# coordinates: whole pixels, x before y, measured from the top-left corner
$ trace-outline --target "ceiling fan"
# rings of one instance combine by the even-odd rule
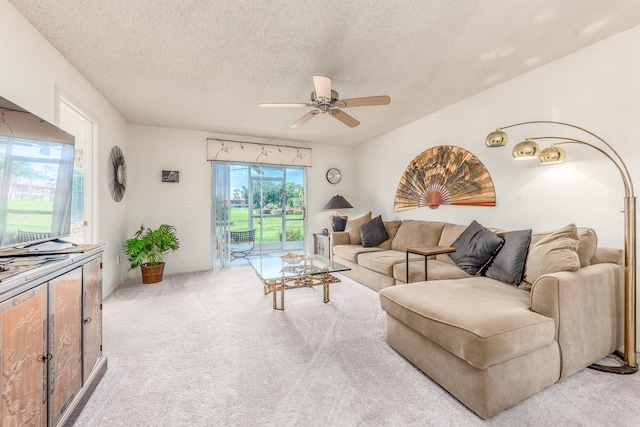
[[[390,97],[385,95],[381,96],[364,97],[347,99],[340,100],[337,92],[331,88],[331,78],[320,75],[313,75],[314,90],[311,94],[311,102],[305,103],[263,103],[258,105],[261,107],[305,107],[313,109],[292,124],[291,127],[295,128],[300,126],[319,114],[325,113],[337,119],[349,127],[354,127],[359,126],[360,122],[348,114],[341,110],[341,108],[382,105],[388,105],[390,102]]]

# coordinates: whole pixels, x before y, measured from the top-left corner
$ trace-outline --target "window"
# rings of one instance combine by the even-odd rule
[[[95,226],[93,205],[94,201],[93,176],[93,148],[96,143],[96,122],[72,103],[67,96],[59,96],[59,126],[75,136],[75,147],[71,217],[71,233],[68,240],[78,244],[93,242],[94,230]]]
[[[221,268],[228,265],[228,240],[226,236],[231,232],[255,230],[255,255],[267,253],[278,253],[290,251],[301,251],[304,247],[305,206],[304,202],[305,168],[300,166],[287,166],[250,163],[213,162],[213,193],[214,242],[213,242],[214,268]]]

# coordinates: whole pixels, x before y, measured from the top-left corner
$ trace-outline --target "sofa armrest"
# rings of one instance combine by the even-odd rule
[[[598,246],[596,250],[594,255],[591,260],[591,264],[602,263],[613,263],[618,264],[622,266],[624,265],[624,252],[621,248],[604,247]]]
[[[333,247],[337,245],[350,245],[350,234],[346,231],[341,232],[331,232],[330,237],[330,253],[333,257]]]
[[[562,357],[561,379],[567,377],[615,351],[622,344],[624,329],[624,289],[623,268],[619,265],[611,263],[601,263],[588,266],[573,272],[560,272],[541,276],[533,285],[531,291],[531,310],[554,319],[556,327],[556,339],[560,346]]]

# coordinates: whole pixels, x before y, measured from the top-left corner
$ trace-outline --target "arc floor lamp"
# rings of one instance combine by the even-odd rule
[[[540,136],[530,137],[519,143],[512,149],[512,156],[517,159],[530,158],[538,158],[541,164],[550,164],[563,162],[566,155],[565,150],[559,145],[572,144],[579,144],[595,149],[614,163],[620,174],[624,185],[624,305],[624,354],[614,353],[617,357],[621,358],[622,366],[614,366],[592,365],[596,369],[612,373],[625,374],[635,373],[638,369],[636,358],[636,200],[631,176],[627,167],[622,158],[610,144],[596,134],[581,127],[567,123],[552,121],[529,121],[502,127],[491,133],[486,138],[485,143],[486,147],[504,147],[508,141],[508,137],[503,129],[525,126],[544,124],[556,127],[570,128],[582,132],[590,142],[570,137],[558,136]],[[536,141],[547,140],[551,141],[551,145],[541,151]]]

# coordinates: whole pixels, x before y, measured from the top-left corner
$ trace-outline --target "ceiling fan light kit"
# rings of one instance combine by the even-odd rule
[[[349,127],[356,127],[361,123],[350,115],[341,110],[341,108],[368,106],[386,105],[390,104],[390,97],[385,95],[380,96],[364,97],[340,100],[338,92],[331,88],[331,78],[320,75],[313,75],[314,89],[311,93],[311,103],[267,103],[259,104],[260,107],[299,107],[312,108],[314,109],[303,116],[290,126],[294,128],[299,127],[311,119],[319,114],[326,114],[337,119]]]

